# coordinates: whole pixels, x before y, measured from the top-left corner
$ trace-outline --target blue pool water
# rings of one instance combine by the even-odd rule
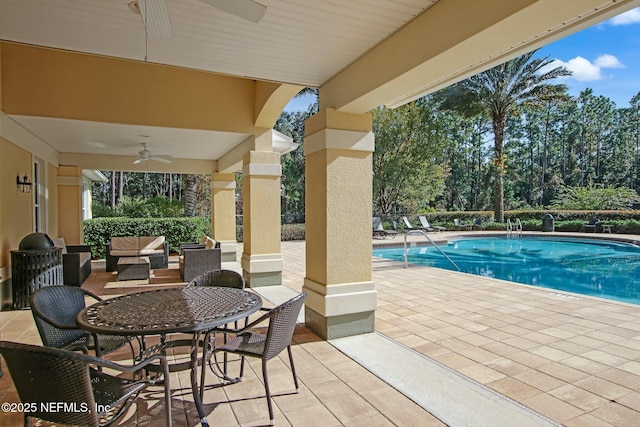
[[[600,240],[544,238],[526,237],[518,239],[497,238],[477,238],[461,239],[439,247],[460,267],[463,272],[558,290],[593,296],[636,304],[640,304],[640,247],[626,243]],[[456,270],[436,248],[427,246],[413,246],[408,248],[408,263],[452,270]],[[403,247],[374,249],[373,256],[404,262]]]

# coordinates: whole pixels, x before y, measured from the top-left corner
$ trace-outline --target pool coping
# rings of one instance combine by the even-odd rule
[[[530,237],[555,238],[562,237],[568,237],[580,239],[585,239],[608,240],[632,244],[636,246],[640,246],[640,242],[637,235],[609,234],[601,233],[559,232],[549,232],[523,231],[521,236]],[[445,244],[454,239],[460,239],[482,237],[505,237],[509,234],[504,231],[478,231],[474,232],[442,232],[429,234],[429,238],[436,244]],[[400,247],[404,246],[404,239],[399,241],[382,241],[375,239],[371,242],[373,247]],[[431,242],[418,237],[404,236],[409,238],[406,243],[412,243],[412,246],[430,246]]]

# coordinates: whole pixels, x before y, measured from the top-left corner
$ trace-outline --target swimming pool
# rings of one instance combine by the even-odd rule
[[[524,237],[519,239],[509,239],[502,237],[490,237],[488,238],[467,238],[454,241],[440,247],[460,268],[463,272],[520,283],[636,304],[640,304],[640,247],[627,243],[589,239],[549,238]],[[408,263],[457,271],[436,248],[426,246],[408,246]],[[403,247],[373,249],[373,256],[404,262],[404,254]]]

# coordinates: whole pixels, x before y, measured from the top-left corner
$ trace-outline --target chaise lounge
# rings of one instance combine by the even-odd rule
[[[394,230],[388,230],[383,227],[380,217],[372,217],[373,238],[380,238],[384,239],[388,236],[391,236],[391,238],[395,238],[398,232]]]

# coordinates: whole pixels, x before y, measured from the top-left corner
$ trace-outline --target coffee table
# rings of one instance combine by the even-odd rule
[[[123,257],[118,259],[117,268],[117,273],[118,281],[135,280],[140,280],[149,279],[150,275],[150,262],[149,257]]]

